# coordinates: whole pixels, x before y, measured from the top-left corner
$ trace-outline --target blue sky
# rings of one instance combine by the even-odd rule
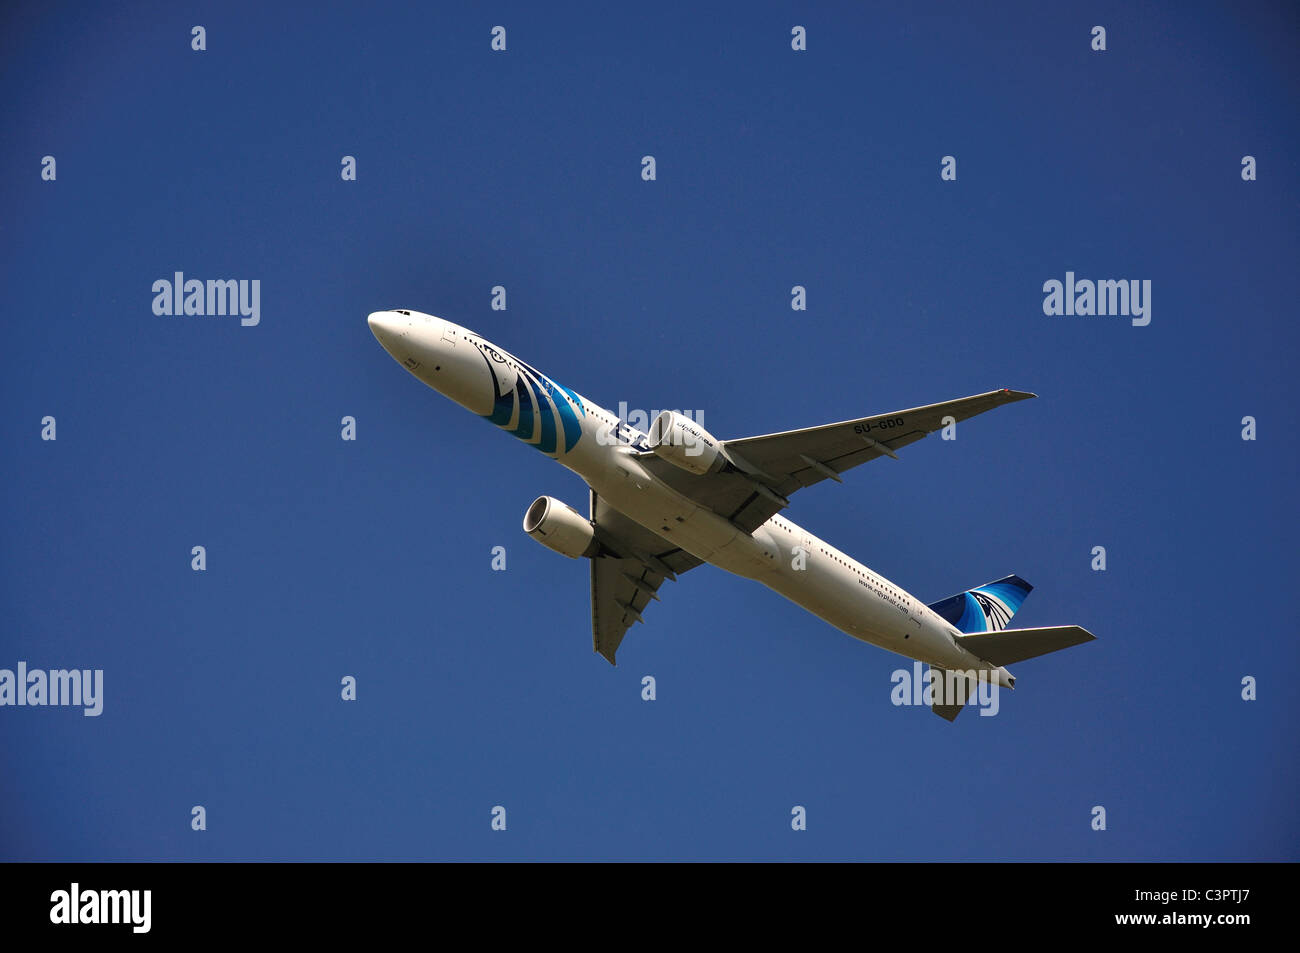
[[[0,352],[3,534],[0,538],[0,667],[104,669],[104,712],[0,707],[0,858],[29,860],[530,859],[1297,860],[1296,638],[1294,280],[1297,253],[1296,14],[1282,5],[928,5],[919,11],[777,4],[444,8],[369,3],[294,10],[257,5],[8,6],[0,34],[0,181],[6,345]],[[765,589],[707,566],[682,577],[625,640],[616,669],[591,652],[587,568],[532,543],[519,528],[525,507],[543,493],[586,507],[580,479],[419,384],[378,347],[364,315],[387,307],[419,308],[473,328],[601,405],[693,409],[723,439],[802,427],[1011,387],[1041,395],[961,425],[957,441],[928,440],[796,496],[786,514],[928,602],[1016,571],[1035,585],[1017,625],[1084,624],[1099,641],[1022,664],[996,718],[965,712],[954,724],[890,702],[891,672],[909,663],[840,633]],[[262,321],[153,315],[151,284],[180,270],[190,277],[259,279]],[[1152,320],[1044,316],[1042,284],[1066,274],[1152,281]],[[507,53],[488,49],[495,24],[507,27]],[[1107,27],[1107,51],[1089,50],[1092,25]],[[941,156],[957,157],[957,181],[940,181]],[[1257,157],[1258,181],[1241,181],[1241,156]],[[492,286],[508,288],[508,311],[490,310]],[[508,808],[508,830],[490,831],[492,806]],[[792,25],[807,27],[808,50],[790,50]],[[341,156],[357,157],[357,181],[340,180]],[[791,806],[807,807],[808,830],[791,831]],[[808,311],[790,310],[793,285],[807,287]],[[358,700],[339,699],[342,676],[357,677]],[[190,570],[193,545],[207,547],[207,571]],[[192,25],[206,27],[207,51],[190,50]],[[1258,678],[1258,701],[1241,700],[1242,677]],[[207,831],[190,830],[192,806],[207,808]],[[358,440],[340,440],[342,416],[356,417]],[[657,157],[657,181],[640,179],[645,154]],[[657,701],[640,700],[645,674],[657,678]],[[44,416],[57,418],[57,441],[40,440]],[[1240,439],[1245,415],[1258,419],[1258,440]],[[1107,831],[1090,829],[1093,806],[1106,807]],[[496,545],[507,547],[507,571],[489,568]]]

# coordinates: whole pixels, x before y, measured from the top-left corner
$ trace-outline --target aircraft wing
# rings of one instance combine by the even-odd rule
[[[739,469],[704,475],[690,474],[648,451],[638,455],[638,461],[655,475],[692,500],[730,519],[749,533],[787,505],[789,496],[797,490],[831,478],[838,482],[840,473],[882,456],[896,457],[895,451],[945,427],[944,417],[958,422],[1003,405],[1037,396],[1033,393],[1003,389],[951,401],[794,431],[723,441],[723,447]]]
[[[657,597],[657,591],[664,581],[701,564],[700,560],[629,518],[592,492],[590,496],[590,513],[601,547],[600,552],[591,558],[591,601],[594,650],[614,665],[616,652],[631,625],[642,620],[641,615]]]

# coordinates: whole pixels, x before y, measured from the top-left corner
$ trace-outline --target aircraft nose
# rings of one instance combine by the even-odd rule
[[[380,344],[391,353],[393,348],[401,339],[405,330],[405,324],[401,316],[391,311],[376,311],[368,315],[367,322],[370,329]]]

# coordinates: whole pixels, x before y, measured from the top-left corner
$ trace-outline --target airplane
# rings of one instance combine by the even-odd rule
[[[524,533],[565,557],[589,559],[593,649],[612,664],[629,627],[639,622],[664,583],[704,563],[761,583],[850,636],[930,666],[932,711],[951,722],[974,695],[977,681],[1014,689],[1015,678],[1005,666],[1094,640],[1093,634],[1078,626],[1006,629],[1032,587],[1014,574],[929,605],[781,515],[794,491],[840,477],[848,469],[895,452],[950,423],[1037,395],[1007,388],[936,404],[794,431],[719,441],[689,416],[664,409],[643,432],[470,330],[435,316],[408,309],[371,312],[367,323],[382,347],[416,379],[576,472],[590,488],[587,516],[552,496],[539,496],[524,511]]]

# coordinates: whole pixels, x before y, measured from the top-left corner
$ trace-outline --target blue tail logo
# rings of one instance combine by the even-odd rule
[[[1033,587],[1015,574],[956,595],[928,606],[964,634],[970,634],[1004,630]]]

